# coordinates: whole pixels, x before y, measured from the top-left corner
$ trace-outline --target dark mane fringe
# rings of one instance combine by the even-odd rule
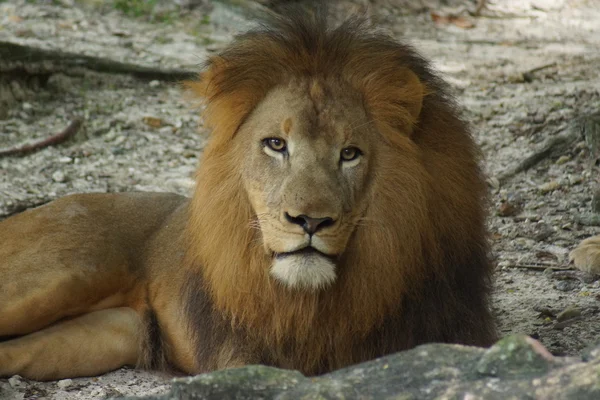
[[[421,104],[417,104],[417,110],[410,115],[412,100],[425,94],[431,94],[454,109],[452,98],[446,94],[448,86],[432,72],[427,61],[410,46],[396,41],[388,35],[370,26],[365,16],[352,16],[334,29],[329,27],[327,16],[327,8],[324,4],[310,9],[293,4],[285,7],[282,14],[270,13],[262,15],[257,28],[236,37],[232,44],[218,55],[211,57],[204,66],[205,72],[199,81],[187,82],[187,87],[204,100],[208,108],[206,124],[211,128],[233,134],[251,109],[258,104],[270,89],[294,79],[303,79],[308,77],[325,79],[341,77],[366,97],[367,109],[373,113],[382,112],[382,120],[389,125],[392,131],[404,130],[417,122],[414,116],[421,109]],[[222,107],[241,110],[241,117],[229,122],[225,129],[218,129],[223,123],[218,112],[214,114],[209,108],[217,109]],[[421,85],[407,85],[407,71],[414,73],[420,82],[426,83],[426,87]],[[378,110],[385,104],[388,109]],[[238,99],[230,99],[234,94]],[[374,120],[380,119],[376,114]]]

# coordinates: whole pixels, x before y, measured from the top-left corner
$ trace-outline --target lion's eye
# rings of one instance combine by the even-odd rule
[[[345,162],[350,161],[352,161],[356,159],[362,154],[360,150],[358,148],[354,147],[348,147],[341,150],[341,160]]]
[[[267,138],[263,140],[264,145],[271,149],[271,150],[282,153],[286,151],[287,148],[285,140],[284,140],[280,138]]]

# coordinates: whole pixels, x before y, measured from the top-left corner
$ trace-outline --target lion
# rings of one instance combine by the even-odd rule
[[[238,36],[229,47],[211,58],[197,80],[186,83],[188,90],[204,102],[203,118],[211,133],[197,172],[197,184],[191,199],[168,193],[73,194],[0,222],[0,335],[0,376],[20,375],[33,380],[50,380],[102,374],[126,365],[189,375],[259,363],[299,371],[306,375],[316,375],[430,342],[447,342],[487,347],[496,339],[495,325],[488,306],[492,270],[485,223],[486,185],[480,167],[480,153],[445,84],[413,49],[371,29],[358,17],[331,28],[319,14],[299,13],[274,17],[262,27]]]
[[[570,253],[569,258],[571,263],[578,269],[582,271],[594,274],[600,274],[600,235],[593,236],[581,241]]]

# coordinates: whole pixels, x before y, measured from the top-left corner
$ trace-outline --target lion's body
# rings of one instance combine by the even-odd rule
[[[580,269],[580,270],[594,274],[600,274],[600,234],[586,239],[580,242],[578,246],[570,253],[570,260],[576,268]]]
[[[197,188],[191,200],[169,194],[95,194],[71,196],[0,222],[0,336],[13,338],[0,343],[0,375],[20,374],[37,380],[100,374],[125,364],[195,373],[258,362],[317,374],[431,341],[489,345],[496,337],[487,304],[491,267],[487,257],[485,222],[485,183],[478,168],[478,152],[444,85],[412,50],[351,23],[329,32],[319,21],[307,17],[276,20],[269,30],[247,34],[211,62],[205,74],[189,87],[208,103],[204,118],[213,132],[197,174]]]

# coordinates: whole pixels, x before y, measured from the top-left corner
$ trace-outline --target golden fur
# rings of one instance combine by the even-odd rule
[[[188,231],[192,264],[199,266],[217,308],[238,325],[258,333],[263,346],[279,350],[272,356],[280,363],[292,354],[303,355],[289,365],[309,373],[321,371],[323,365],[339,367],[354,361],[353,349],[389,316],[399,312],[403,299],[421,299],[428,280],[457,280],[456,274],[473,274],[475,288],[456,288],[460,291],[484,291],[489,267],[485,259],[471,260],[472,256],[484,257],[486,248],[483,205],[485,186],[476,163],[477,152],[463,122],[459,119],[440,82],[430,74],[425,65],[410,49],[375,34],[365,33],[362,24],[352,21],[332,32],[319,25],[323,21],[310,20],[280,20],[273,31],[246,34],[219,56],[212,59],[200,82],[188,85],[198,96],[206,99],[205,121],[212,130],[211,144],[206,148],[198,175],[198,185],[192,202]],[[353,90],[361,94],[373,121],[393,151],[382,155],[372,189],[378,193],[368,208],[365,220],[377,223],[357,226],[344,258],[343,275],[337,285],[324,292],[291,292],[267,278],[269,258],[253,245],[258,232],[240,228],[256,217],[244,191],[238,168],[233,138],[246,117],[274,87],[305,76],[316,81],[349,83]],[[485,309],[485,294],[474,296],[473,313],[462,310],[461,318],[472,318],[476,327],[451,340],[487,345],[493,337],[490,318]],[[377,271],[366,276],[360,274],[360,270]],[[408,343],[412,345],[422,341],[415,336]]]
[[[110,280],[111,288],[64,293],[57,287],[35,285],[37,299],[62,294],[69,306],[58,305],[51,319],[27,320],[32,305],[19,301],[27,296],[0,285],[0,301],[12,302],[11,315],[23,319],[22,329],[13,329],[0,308],[0,336],[26,335],[0,343],[0,375],[19,373],[38,379],[55,379],[105,371],[135,359],[140,366],[195,373],[253,363],[263,363],[317,374],[431,341],[489,345],[496,335],[487,304],[491,270],[485,228],[485,184],[478,167],[478,151],[446,88],[415,51],[367,28],[356,19],[331,30],[319,15],[272,19],[266,27],[238,37],[229,48],[212,58],[199,80],[186,86],[205,102],[204,121],[212,132],[197,174],[197,188],[189,203],[180,198],[150,195],[125,199],[124,195],[91,195],[63,200],[0,223],[0,260],[0,273],[8,272],[18,287],[23,275],[35,281],[30,257],[36,235],[15,240],[7,231],[18,223],[34,231],[62,224],[51,247],[58,255],[68,243],[99,264],[115,259],[107,278],[99,275],[100,265],[82,274],[77,259],[59,258],[64,279],[90,288]],[[298,213],[331,218],[332,223],[311,237],[332,254],[326,254],[335,265],[335,279],[309,288],[291,287],[273,278],[270,267],[290,242],[306,236],[295,220]],[[139,350],[117,351],[99,361],[94,372],[69,366],[66,361],[52,367],[32,356],[43,347],[85,358],[87,346],[96,347],[120,334],[103,330],[106,321],[121,321],[123,343],[139,343]],[[96,329],[106,333],[79,345],[77,352],[43,326],[56,321],[53,332],[76,330],[61,320],[75,316],[86,330]],[[332,145],[361,145],[364,152],[359,161],[344,169],[326,161]],[[293,144],[286,159],[258,149],[262,132],[270,129]],[[114,233],[116,245],[105,244],[104,236],[77,227],[91,223]],[[82,220],[56,216],[81,207]],[[297,154],[316,159],[306,165]],[[58,262],[58,256],[46,258],[45,263]],[[155,217],[139,216],[142,209]],[[134,317],[121,307],[135,310]],[[3,290],[15,298],[2,297]]]
[[[577,269],[595,274],[600,274],[600,234],[586,239],[580,242],[578,246],[570,253],[570,260]]]

